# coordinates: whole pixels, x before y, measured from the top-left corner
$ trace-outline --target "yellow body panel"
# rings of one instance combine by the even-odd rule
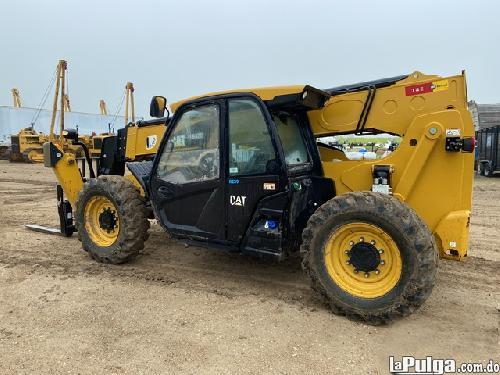
[[[147,156],[156,154],[158,148],[163,135],[167,128],[164,123],[160,123],[157,125],[150,125],[141,127],[135,126],[131,126],[127,127],[127,139],[125,156],[127,160],[135,160]]]
[[[142,186],[134,175],[130,174],[127,174],[123,177],[126,179],[130,181],[135,187],[139,192],[142,197],[145,197],[145,192]]]
[[[329,161],[336,160],[344,160],[342,161],[350,160],[345,156],[344,152],[339,150],[326,147],[322,147],[321,145],[318,145],[318,149],[320,154],[321,160],[331,160]]]
[[[364,129],[379,129],[386,133],[390,133],[403,136],[411,123],[416,116],[443,110],[450,106],[467,110],[467,103],[465,85],[465,78],[462,74],[444,79],[434,75],[426,75],[416,72],[404,79],[391,86],[377,89],[376,94]],[[367,90],[334,96],[326,103],[324,108],[309,112],[309,118],[313,132],[318,137],[342,133],[350,133],[355,129],[367,97]],[[434,91],[418,95],[405,95],[405,88],[423,83],[432,82],[436,85],[440,81],[448,81],[448,89],[443,89],[438,86]],[[450,123],[446,127],[452,127]]]
[[[63,152],[61,147],[55,143],[53,143],[61,153],[61,159],[52,167],[58,181],[62,187],[67,198],[73,208],[75,208],[79,192],[82,190],[84,183],[78,167],[78,164],[74,157],[71,153]]]
[[[416,73],[394,85],[378,89],[365,128],[377,129],[399,135],[403,137],[400,146],[386,158],[373,160],[343,160],[325,152],[321,152],[325,177],[330,177],[334,180],[338,195],[349,192],[372,190],[372,168],[376,165],[391,165],[393,172],[391,178],[392,194],[413,208],[426,223],[434,235],[442,258],[462,259],[467,255],[469,224],[472,194],[474,153],[445,152],[446,129],[460,129],[460,137],[474,137],[474,130],[472,120],[466,106],[465,76],[461,75],[444,79],[434,76],[426,76]],[[331,98],[322,109],[308,112],[314,133],[320,136],[351,132],[355,129],[366,95],[366,91],[356,93],[346,94]],[[421,95],[406,96],[405,91],[406,86],[429,81],[441,81],[441,88]],[[442,81],[448,81],[447,89]]]

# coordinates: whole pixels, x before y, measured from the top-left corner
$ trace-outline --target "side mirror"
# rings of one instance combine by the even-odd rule
[[[68,140],[73,141],[78,141],[78,131],[74,129],[64,129],[63,132],[63,137]]]
[[[154,96],[151,101],[150,106],[150,116],[153,117],[159,118],[164,117],[164,115],[167,103],[167,99],[165,97],[161,96]]]

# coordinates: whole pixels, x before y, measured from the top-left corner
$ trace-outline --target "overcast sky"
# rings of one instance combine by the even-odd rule
[[[171,102],[185,97],[222,89],[288,84],[310,84],[320,88],[404,74],[417,70],[430,74],[453,75],[466,68],[468,79],[469,98],[482,103],[500,102],[500,1],[430,0],[329,1],[309,0],[210,1],[98,0],[1,0],[0,5],[0,104],[11,105],[10,89],[15,86],[20,90],[24,106],[37,107],[60,57],[68,60],[69,78],[69,93],[73,111],[99,112],[98,99],[106,100],[110,112],[114,112],[121,98],[125,83],[132,80],[136,89],[136,112],[147,117],[151,95],[164,95]],[[50,98],[45,107],[50,107]]]

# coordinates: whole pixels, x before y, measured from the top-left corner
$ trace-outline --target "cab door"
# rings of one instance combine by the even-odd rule
[[[285,191],[286,183],[282,169],[282,163],[279,153],[279,146],[273,134],[273,129],[270,116],[266,116],[266,109],[256,98],[248,96],[229,98],[227,102],[227,148],[228,152],[227,185],[227,240],[237,244],[243,251],[253,247],[270,252],[279,252],[281,245],[281,229],[283,225],[283,215],[288,199]]]
[[[222,135],[222,107],[219,101],[212,101],[198,104],[187,108],[175,116],[172,126],[161,146],[153,167],[150,189],[151,201],[163,225],[173,234],[191,237],[197,239],[216,240],[225,240],[225,222],[226,218],[224,200],[224,185],[221,170],[223,163],[220,150]]]

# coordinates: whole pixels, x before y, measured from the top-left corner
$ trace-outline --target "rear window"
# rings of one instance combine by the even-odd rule
[[[287,165],[295,165],[307,163],[310,161],[305,142],[300,129],[300,125],[295,115],[284,112],[280,112],[273,114],[273,121],[275,122],[284,151]]]

